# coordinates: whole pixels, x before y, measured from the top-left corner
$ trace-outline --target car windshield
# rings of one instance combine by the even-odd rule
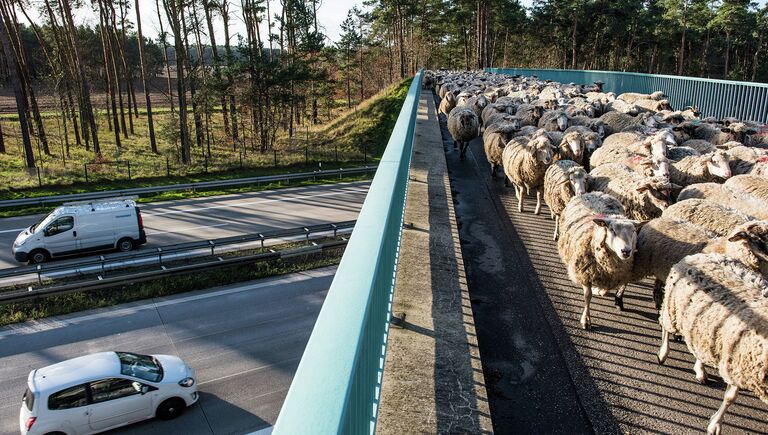
[[[58,215],[52,213],[46,216],[38,222],[30,227],[30,232],[33,233],[38,229],[41,228],[45,228],[49,223],[55,219]]]
[[[151,382],[158,382],[162,380],[163,376],[163,369],[158,360],[151,356],[125,352],[116,352],[121,364],[121,374],[136,377]]]

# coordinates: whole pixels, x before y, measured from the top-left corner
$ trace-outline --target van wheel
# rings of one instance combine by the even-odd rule
[[[29,255],[29,262],[32,264],[38,264],[43,263],[49,260],[50,256],[47,251],[43,250],[33,250]]]
[[[162,420],[170,420],[175,418],[182,414],[186,406],[183,400],[176,398],[172,398],[164,401],[159,405],[156,411],[156,417]]]
[[[117,249],[122,252],[127,252],[133,250],[134,246],[134,241],[130,238],[126,237],[119,240],[117,244]]]

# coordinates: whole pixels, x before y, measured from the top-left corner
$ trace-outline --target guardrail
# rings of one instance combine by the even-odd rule
[[[138,195],[174,191],[213,188],[281,181],[304,180],[337,176],[341,178],[345,175],[353,175],[367,173],[376,171],[376,166],[366,166],[346,169],[321,170],[310,172],[281,174],[265,176],[234,179],[209,181],[156,186],[83,193],[36,197],[0,201],[0,208],[50,204],[51,203],[61,203],[69,201],[92,200],[120,196]]]
[[[628,92],[650,93],[659,89],[667,94],[671,105],[678,110],[688,106],[695,105],[701,110],[702,116],[731,117],[768,124],[768,84],[689,77],[622,72],[581,70],[530,69],[522,68],[503,69],[499,68],[489,68],[485,71],[510,75],[536,76],[542,79],[547,79],[563,83],[589,84],[599,80],[604,82],[603,91],[611,91],[617,94]]]
[[[414,132],[423,72],[419,71],[414,78],[358,218],[355,228],[338,268],[274,428],[273,434],[356,434],[373,433],[375,428],[393,291],[400,241]]]
[[[179,274],[199,271],[201,267],[206,269],[288,258],[315,253],[345,245],[347,240],[338,240],[312,246],[272,252],[258,253],[250,255],[218,259],[210,262],[178,266],[164,269],[147,271],[93,280],[85,282],[70,283],[34,289],[25,289],[0,293],[0,304],[16,303],[27,300],[69,293],[89,291],[136,283]]]
[[[181,253],[205,250],[210,251],[209,255],[214,256],[217,248],[234,245],[260,242],[263,249],[265,240],[301,236],[305,236],[308,241],[311,234],[327,233],[333,232],[334,238],[338,231],[352,228],[356,225],[354,220],[323,224],[287,229],[282,229],[216,239],[191,242],[144,249],[130,252],[109,254],[96,257],[81,259],[76,259],[5,269],[0,269],[0,279],[31,275],[37,275],[38,283],[42,284],[44,275],[70,271],[74,274],[91,273],[100,270],[103,276],[108,269],[123,268],[134,266],[143,266],[156,263],[162,266],[164,261],[169,259],[178,259]]]

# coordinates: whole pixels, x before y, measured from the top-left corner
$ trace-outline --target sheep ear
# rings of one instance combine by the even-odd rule
[[[637,192],[640,193],[644,192],[651,188],[651,186],[650,184],[646,184],[642,186],[641,186],[636,189]]]
[[[670,190],[676,191],[677,190],[682,190],[684,186],[679,185],[674,183],[670,183]]]
[[[719,144],[721,145],[716,145],[715,148],[723,150],[729,150],[730,148],[730,147],[724,144]]]
[[[740,231],[736,233],[730,236],[729,235],[728,241],[731,242],[735,242],[741,240],[748,240],[750,239],[749,234],[745,231]]]
[[[608,219],[599,217],[595,217],[594,219],[593,217],[593,222],[599,226],[606,228],[609,226],[609,222]]]

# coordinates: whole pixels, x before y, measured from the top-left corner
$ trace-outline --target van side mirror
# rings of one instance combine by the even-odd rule
[[[140,389],[141,396],[149,392],[150,388],[150,387],[146,385],[142,385]]]

